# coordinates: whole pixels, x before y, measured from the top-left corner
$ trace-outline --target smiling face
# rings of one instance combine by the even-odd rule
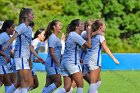
[[[84,29],[84,23],[81,21],[80,21],[78,26],[76,26],[76,29],[80,31],[81,33]]]
[[[45,30],[43,31],[38,35],[38,38],[42,43],[45,39]]]
[[[29,11],[31,12],[27,14],[27,20],[30,22],[34,21],[33,20],[34,16],[32,11]]]
[[[57,21],[55,27],[54,25],[54,30],[58,32],[60,32],[62,28],[62,26],[61,22],[58,21],[58,23]]]
[[[11,24],[13,25],[8,28],[7,29],[8,34],[9,32],[9,35],[13,35],[13,33],[15,30],[15,24]]]

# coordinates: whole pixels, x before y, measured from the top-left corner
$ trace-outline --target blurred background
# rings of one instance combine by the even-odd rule
[[[42,27],[47,28],[48,23],[53,20],[56,19],[61,21],[63,25],[63,27],[62,32],[66,33],[66,27],[70,22],[73,19],[77,18],[81,19],[85,21],[89,19],[101,19],[105,22],[107,27],[106,32],[106,37],[107,43],[111,50],[112,51],[116,53],[139,53],[140,51],[140,23],[139,25],[140,19],[140,0],[0,0],[0,20],[3,21],[7,19],[13,19],[17,25],[18,23],[18,16],[21,8],[26,7],[32,8],[34,13],[34,17],[35,27],[34,31]]]

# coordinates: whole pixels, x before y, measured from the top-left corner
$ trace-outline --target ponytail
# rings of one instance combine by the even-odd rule
[[[100,26],[104,25],[102,24],[104,23],[99,20],[96,20],[92,23],[91,28],[92,32],[94,32],[98,30]]]
[[[54,21],[50,22],[45,32],[45,40],[48,39],[49,36],[53,33],[54,29],[54,27],[57,23],[58,22],[60,21],[56,20],[52,20]]]
[[[26,15],[30,13],[32,10],[31,8],[23,8],[20,10],[19,19],[19,24],[23,23],[23,21],[28,17]]]
[[[76,26],[79,26],[80,22],[80,19],[74,19],[74,21],[73,19],[69,25],[68,25],[66,33],[66,40],[70,32],[71,32],[76,30]]]

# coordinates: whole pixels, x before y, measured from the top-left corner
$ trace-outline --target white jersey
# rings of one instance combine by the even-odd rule
[[[77,60],[80,60],[80,56],[81,46],[86,42],[80,35],[75,32],[70,32],[68,37],[66,41],[65,48],[65,50],[63,56],[62,62],[66,62],[63,60],[71,60],[71,62],[74,62],[72,63],[77,64]]]
[[[19,25],[16,30],[18,32],[18,36],[16,40],[15,48],[14,55],[15,58],[20,58],[24,57],[28,59],[29,59],[30,55],[30,48],[32,37],[32,28],[30,26],[26,26],[26,25],[27,24],[23,23]]]
[[[2,51],[2,47],[4,47],[10,38],[10,36],[5,32],[4,32],[0,34],[0,45]],[[9,45],[8,47],[4,52],[6,55],[7,56],[10,58],[10,54],[12,49],[12,45]],[[0,66],[6,64],[6,63],[5,59],[1,56],[0,57]]]
[[[41,45],[41,41],[37,38],[35,39],[31,42],[31,44],[34,48],[34,49],[36,52],[37,54],[39,50]],[[31,56],[32,61],[34,61],[35,57],[32,53]]]
[[[88,49],[87,48],[87,52],[84,58],[84,62],[85,64],[88,63],[92,62],[97,63],[96,66],[100,66],[101,64],[101,48],[102,50],[101,45],[104,40],[105,42],[105,37],[101,35],[95,35],[97,36],[93,36],[92,39],[92,48]]]
[[[54,34],[53,34],[49,36],[48,41],[48,48],[52,48],[54,49],[54,54],[59,62],[60,62],[61,54],[62,45],[60,39]],[[46,65],[49,66],[57,66],[57,65],[53,60],[51,56],[50,51],[48,51],[48,56],[46,61]],[[48,49],[48,50],[49,50],[50,49]]]

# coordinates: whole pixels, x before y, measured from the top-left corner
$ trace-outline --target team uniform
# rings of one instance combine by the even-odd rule
[[[2,56],[0,56],[0,74],[8,74],[8,73],[11,73],[12,68],[11,67],[13,66],[10,64],[10,62],[7,65],[6,60]],[[6,32],[4,32],[0,34],[0,50],[2,50],[2,47],[5,46],[8,41],[10,39],[10,36]],[[10,58],[10,54],[12,49],[12,45],[9,45],[8,48],[4,52],[6,56],[8,56]],[[11,68],[11,69],[10,69]]]
[[[29,62],[30,52],[30,48],[32,37],[32,28],[30,26],[26,26],[25,23],[23,23],[19,25],[16,30],[18,34],[18,36],[16,40],[15,48],[14,53],[14,59],[16,67],[16,70],[26,69],[30,69]]]
[[[87,64],[87,65],[89,69],[90,70],[94,70],[98,68],[99,67],[101,67],[101,49],[102,51],[101,45],[104,40],[105,42],[105,37],[101,35],[95,35],[97,36],[93,36],[91,40],[92,40],[92,48],[88,49],[87,48],[87,52],[84,58],[84,63]]]
[[[39,50],[41,45],[41,41],[37,38],[35,39],[31,42],[31,44],[34,48],[34,49],[36,52],[37,54]],[[36,58],[32,53],[31,56],[31,62],[33,62]],[[36,74],[34,70],[32,68],[32,75],[35,76]]]
[[[65,76],[70,76],[72,74],[82,71],[80,63],[80,56],[81,46],[86,42],[80,35],[75,32],[70,32],[68,37],[66,41],[64,54],[63,55],[61,66],[63,67],[61,67],[62,75]]]
[[[51,34],[53,35],[49,36],[48,41],[48,48],[53,48],[54,50],[54,54],[56,57],[58,61],[59,62],[60,62],[61,54],[62,45],[60,40],[55,34]],[[45,63],[45,67],[47,72],[47,75],[61,74],[60,67],[59,68],[55,62],[54,62],[50,53],[50,50],[48,53],[48,56]]]
[[[82,57],[80,57],[83,62],[82,64],[81,62],[82,72],[85,77],[85,74],[89,72],[89,69],[87,65],[87,64],[88,63],[83,61],[85,57],[87,51],[87,47],[86,50],[81,49],[80,56]],[[81,37],[86,40],[85,38],[86,32],[87,31],[83,31],[81,34]]]

